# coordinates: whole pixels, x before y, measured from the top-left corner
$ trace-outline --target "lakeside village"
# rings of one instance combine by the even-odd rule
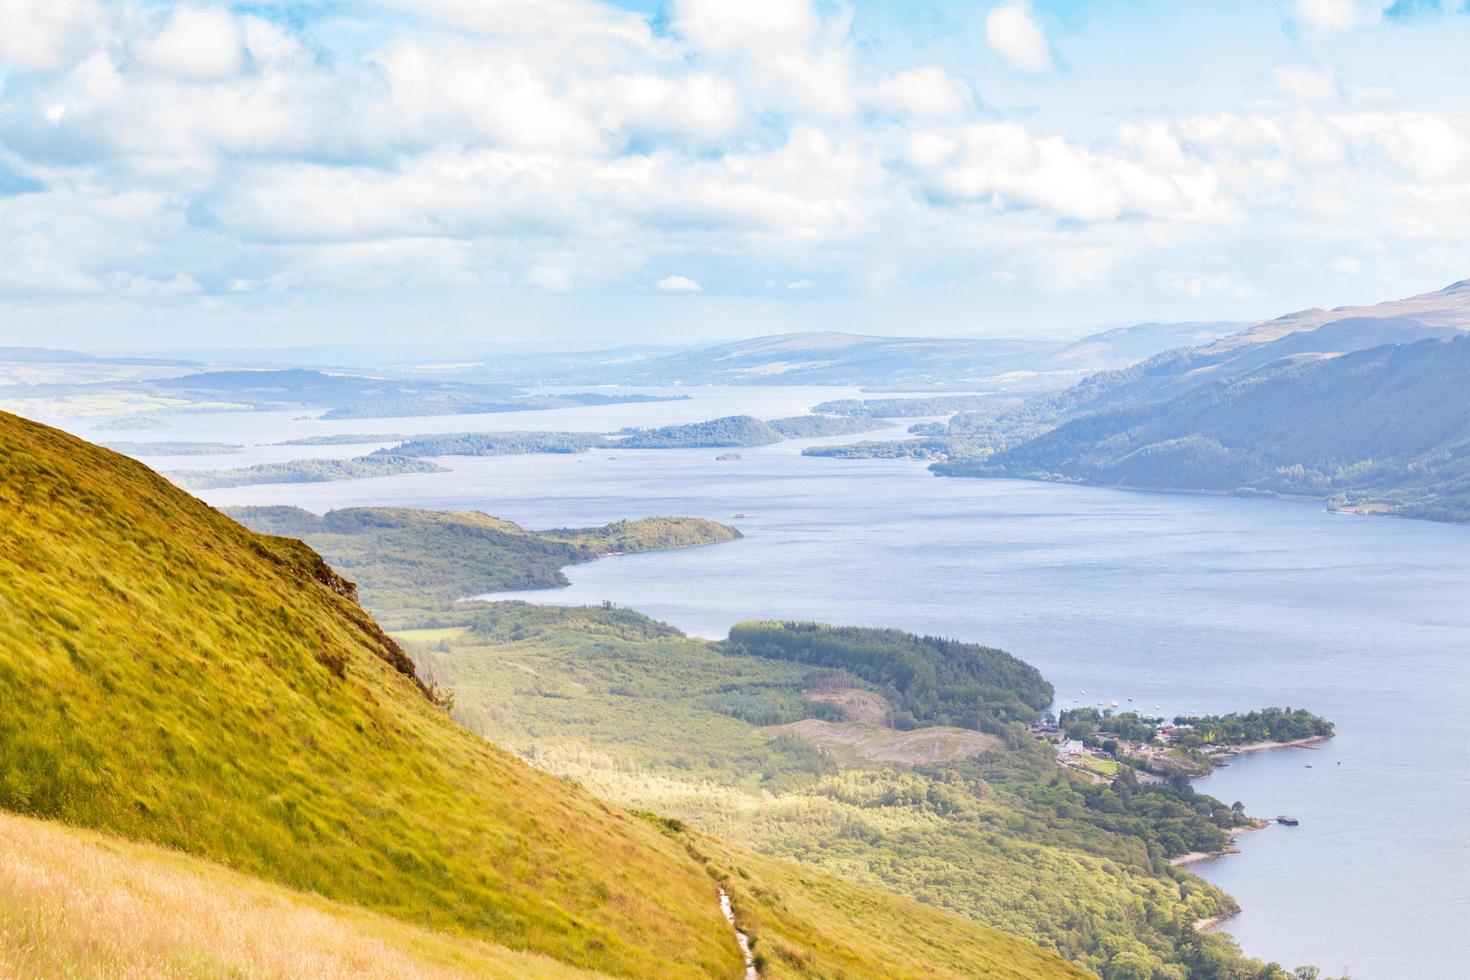
[[[1055,747],[1058,762],[1099,782],[1112,782],[1126,767],[1141,784],[1187,780],[1204,775],[1233,755],[1261,749],[1306,745],[1331,737],[1334,724],[1303,709],[1267,708],[1240,714],[1174,718],[1171,724],[1158,717],[1146,717],[1132,711],[1116,712],[1111,708],[1080,707],[1063,710],[1059,715],[1048,714],[1031,728],[1032,736]]]

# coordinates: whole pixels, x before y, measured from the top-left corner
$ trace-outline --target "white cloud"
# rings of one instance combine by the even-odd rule
[[[1438,115],[1416,112],[1389,114],[1367,114],[1339,117],[1334,121],[1340,130],[1359,143],[1380,148],[1399,166],[1425,181],[1442,181],[1465,176],[1470,164],[1470,135],[1461,127]]]
[[[1334,71],[1329,67],[1314,69],[1303,67],[1284,67],[1276,70],[1274,76],[1278,88],[1287,95],[1303,101],[1316,102],[1337,98],[1342,93]]]
[[[1053,64],[1051,49],[1044,30],[1037,21],[1027,0],[1009,0],[989,10],[985,20],[986,42],[1014,68],[1022,72],[1037,73],[1049,71]]]
[[[851,14],[844,8],[825,18],[809,0],[675,0],[670,11],[671,30],[702,56],[741,75],[746,88],[773,107],[785,107],[828,116],[845,116],[852,112],[856,104],[847,39]]]
[[[6,0],[0,11],[3,27],[0,31],[0,65],[7,63],[24,68],[51,70],[60,66],[74,52],[96,42],[103,32],[106,18],[102,9],[94,0]]]
[[[1084,149],[1056,137],[1037,138],[1017,122],[965,126],[948,132],[923,134],[910,142],[910,160],[923,176],[931,193],[952,200],[984,203],[999,211],[1018,207],[1043,209],[1064,218],[1087,222],[1111,221],[1130,216],[1165,218],[1220,218],[1229,211],[1218,195],[1218,177],[1209,165],[1187,158],[1166,132],[1131,129],[1123,133],[1124,139],[1145,144],[1139,160],[1120,153],[1103,154]]]
[[[381,0],[385,6],[398,8],[413,15],[435,17],[450,26],[485,35],[510,35],[535,38],[551,35],[563,38],[589,38],[645,47],[652,45],[652,37],[646,21],[635,14],[595,0]]]
[[[736,3],[725,0],[675,0],[672,6],[671,23],[673,29],[699,48],[717,54],[747,54],[804,47],[816,40],[822,26],[821,19],[809,0],[742,0]]]
[[[1343,31],[1375,22],[1380,18],[1384,10],[1391,5],[1391,0],[1293,0],[1291,7],[1292,17],[1298,22],[1319,31]]]
[[[293,303],[314,292],[493,286],[543,308],[598,289],[647,290],[650,268],[703,270],[712,255],[739,267],[727,280],[767,284],[766,303],[811,287],[810,269],[868,296],[939,296],[962,280],[977,287],[1009,280],[1028,292],[1135,288],[1166,299],[1232,301],[1263,285],[1258,255],[1310,254],[1316,275],[1331,275],[1334,260],[1377,240],[1391,256],[1435,254],[1434,268],[1448,267],[1470,220],[1470,117],[1458,92],[1403,93],[1374,111],[1329,68],[1278,64],[1263,50],[1212,91],[1203,80],[1176,99],[1117,102],[1105,75],[1095,89],[1028,88],[1026,112],[1014,105],[1015,81],[998,80],[994,107],[982,105],[944,45],[875,49],[851,30],[851,10],[839,0],[671,0],[666,22],[594,0],[388,0],[403,16],[365,7],[324,31],[295,25],[223,7],[116,0],[3,0],[0,166],[46,188],[0,198],[0,254],[19,257],[0,272],[0,292],[99,303]],[[1038,13],[1021,0],[988,10],[987,41],[1019,71],[1046,71],[1056,60]],[[1303,6],[1319,28],[1370,22],[1382,4]],[[1332,60],[1345,79],[1363,76],[1352,50],[1333,47]],[[695,291],[694,279],[669,275],[658,289]]]
[[[654,285],[655,289],[668,292],[702,292],[702,286],[693,279],[680,275],[669,275],[657,281]]]
[[[930,117],[958,115],[971,107],[970,93],[939,67],[926,66],[920,68],[897,72],[887,77],[875,88],[869,101],[877,109],[891,114]]]
[[[133,47],[134,54],[144,63],[157,70],[200,80],[223,78],[237,73],[243,65],[243,49],[240,25],[236,18],[223,9],[183,6],[174,10],[164,27],[157,34],[139,41]]]
[[[697,72],[672,78],[649,72],[633,74],[621,74],[586,84],[572,94],[591,113],[600,116],[603,125],[610,131],[633,135],[682,136],[713,144],[731,135],[743,122],[746,111],[739,88],[727,79],[709,72]]]

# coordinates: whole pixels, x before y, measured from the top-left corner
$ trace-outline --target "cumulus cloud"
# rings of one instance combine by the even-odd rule
[[[1379,148],[1399,166],[1425,181],[1440,181],[1463,176],[1470,165],[1470,137],[1463,128],[1440,116],[1426,113],[1405,112],[1390,114],[1364,114],[1341,117],[1334,121],[1342,132],[1360,144]]]
[[[696,280],[680,275],[669,275],[654,283],[654,288],[661,291],[670,292],[702,292],[702,287]]]
[[[1044,30],[1035,17],[1028,0],[1009,0],[989,10],[985,20],[986,42],[1014,68],[1022,72],[1037,73],[1049,71],[1053,64],[1052,52]]]
[[[879,110],[894,114],[927,117],[958,115],[971,107],[969,91],[939,68],[932,65],[919,68],[897,72],[885,78],[873,91],[869,103]]]
[[[702,57],[740,73],[745,84],[772,104],[830,116],[843,116],[852,112],[856,104],[847,36],[851,14],[843,8],[825,18],[809,0],[743,0],[737,4],[722,0],[675,0],[670,10],[670,28]]]
[[[909,161],[924,178],[931,195],[955,201],[980,202],[1000,211],[1016,207],[1042,209],[1063,218],[1087,222],[1111,221],[1130,216],[1169,218],[1207,218],[1224,214],[1225,205],[1218,195],[1218,177],[1210,166],[1188,157],[1167,131],[1123,132],[1123,138],[1143,141],[1142,158],[1121,153],[1101,154],[1074,145],[1058,137],[1036,137],[1018,123],[976,124],[917,135],[909,144]]]
[[[97,41],[103,32],[106,16],[96,0],[7,0],[3,8],[4,29],[0,31],[0,65],[8,64],[30,69],[51,70],[61,66],[69,56]]]
[[[1299,23],[1319,31],[1338,31],[1347,30],[1375,22],[1382,16],[1384,10],[1393,3],[1382,0],[1293,0],[1291,7],[1292,16]]]
[[[176,9],[158,33],[140,40],[133,46],[133,53],[141,62],[155,69],[197,79],[219,79],[238,73],[244,63],[241,25],[235,17],[223,9],[184,6]]]

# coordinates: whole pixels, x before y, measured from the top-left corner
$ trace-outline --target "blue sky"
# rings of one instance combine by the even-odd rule
[[[1146,319],[1254,319],[1308,306],[1366,302],[1424,291],[1470,276],[1470,20],[1464,4],[1413,0],[1252,0],[1243,3],[933,2],[466,0],[211,5],[89,0],[0,0],[0,342],[115,348],[457,339],[585,347],[727,338],[806,329],[940,335],[1036,335]]]

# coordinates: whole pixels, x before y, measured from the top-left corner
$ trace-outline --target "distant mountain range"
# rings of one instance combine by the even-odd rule
[[[1148,323],[1109,330],[1071,341],[863,336],[837,332],[814,332],[777,335],[632,360],[623,354],[598,365],[586,360],[568,376],[541,379],[569,383],[779,385],[855,385],[883,389],[956,389],[1003,384],[1054,387],[1085,374],[1126,365],[1170,347],[1212,341],[1240,325],[1232,323]]]
[[[590,393],[528,396],[523,388],[537,386],[843,385],[881,390],[987,391],[1017,404],[1024,398],[1061,388],[1094,372],[1123,367],[1168,348],[1213,341],[1240,325],[1231,323],[1147,323],[1111,329],[1071,341],[886,337],[827,332],[787,334],[700,348],[625,347],[600,351],[531,353],[467,345],[459,351],[439,345],[332,346],[300,349],[298,364],[284,367],[278,359],[293,352],[276,350],[222,352],[209,371],[196,361],[103,357],[37,348],[0,348],[0,407],[31,416],[61,416],[250,406],[324,408],[332,418],[435,415],[566,407],[639,397]]]
[[[1470,279],[1433,293],[1371,307],[1304,311],[1264,323],[1204,346],[1168,351],[1123,370],[1097,374],[1066,390],[1034,400],[998,420],[996,428],[1022,434],[1015,444],[985,458],[947,460],[933,466],[940,474],[1038,477],[1157,488],[1274,492],[1326,496],[1342,508],[1457,520],[1470,519],[1470,283]]]

